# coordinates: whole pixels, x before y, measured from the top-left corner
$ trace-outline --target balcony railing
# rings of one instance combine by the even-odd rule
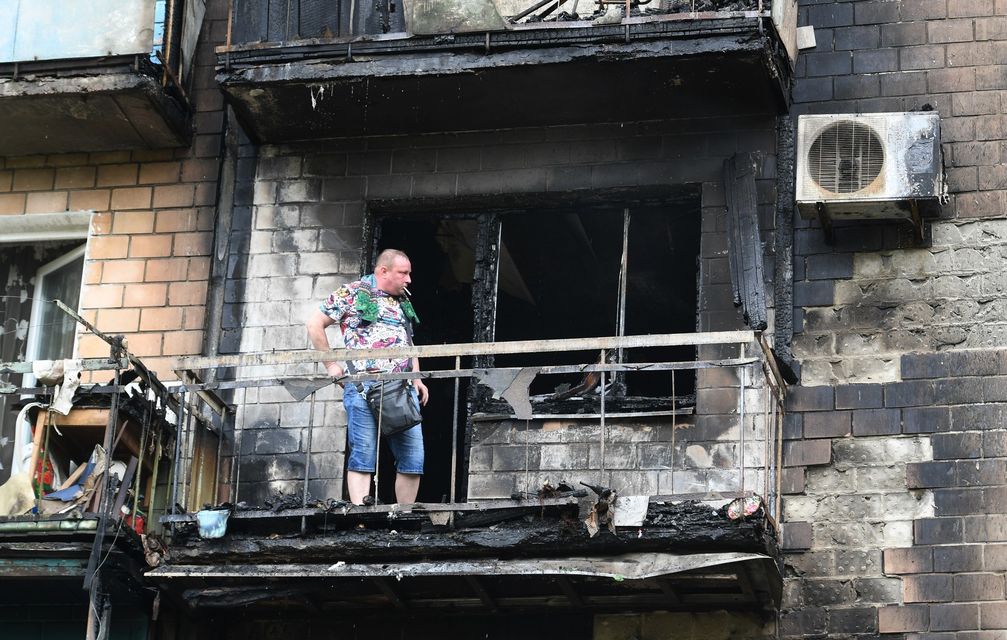
[[[349,0],[326,2],[319,0],[261,0],[257,2],[235,2],[231,14],[233,43],[272,42],[394,33],[430,34],[493,31],[536,26],[545,28],[566,23],[607,24],[623,20],[670,19],[701,19],[769,15],[776,5],[797,4],[786,0],[747,0],[743,2],[707,2],[692,0],[653,0],[647,2],[612,0],[502,0],[495,2],[488,0],[443,0],[433,3],[422,0],[387,0],[371,3]]]
[[[113,378],[106,384],[91,384],[71,388],[64,399],[59,385],[72,384],[70,369],[58,382],[44,379],[24,388],[0,380],[0,393],[23,399],[23,420],[33,419],[15,424],[16,431],[28,434],[24,442],[15,442],[14,469],[8,480],[6,509],[0,516],[0,529],[6,532],[91,531],[101,536],[108,527],[131,530],[138,534],[161,530],[155,515],[170,509],[167,505],[173,447],[176,405],[165,387],[137,359],[119,356],[107,359],[66,360],[56,366],[75,368],[89,376]],[[51,370],[54,362],[0,362],[0,373],[16,375]],[[127,372],[139,382],[128,388],[120,374]]]
[[[693,21],[738,18],[771,18],[793,59],[797,9],[797,0],[745,0],[738,2],[679,0],[535,0],[382,0],[371,2],[356,0],[259,0],[233,3],[230,14],[227,49],[258,43],[320,42],[358,38],[365,40],[414,36],[432,36],[534,29],[568,28],[670,21]]]
[[[232,409],[222,397],[239,390],[256,391],[258,403],[271,388],[270,400],[307,406],[306,432],[296,456],[302,456],[304,476],[281,483],[288,495],[270,511],[238,509],[231,518],[293,517],[302,519],[326,514],[341,501],[338,478],[321,478],[313,458],[332,454],[313,450],[313,432],[323,424],[322,404],[337,401],[331,378],[314,374],[321,361],[382,357],[419,357],[423,362],[452,358],[455,365],[412,373],[360,374],[347,377],[344,382],[409,378],[453,381],[457,409],[460,380],[471,379],[507,400],[510,409],[495,415],[453,413],[451,443],[468,442],[467,447],[455,448],[451,460],[451,483],[444,500],[449,506],[495,498],[507,503],[512,495],[487,495],[471,488],[482,476],[509,475],[519,497],[541,495],[543,477],[613,487],[622,495],[656,495],[653,485],[633,480],[638,471],[658,480],[661,494],[693,499],[759,494],[771,516],[779,518],[783,386],[773,358],[759,333],[729,332],[444,345],[378,350],[306,351],[181,359],[177,372],[184,383],[177,387],[184,410],[179,415],[179,438],[173,479],[171,507],[161,520],[168,523],[193,521],[191,512],[206,504],[238,503],[249,499],[242,470],[252,463],[246,440],[264,431],[228,420],[216,451],[208,451],[191,416],[213,411],[228,414]],[[535,444],[528,420],[563,419],[572,425],[561,440],[591,449],[590,463],[583,467],[491,470],[472,464],[474,452],[493,443],[472,442],[471,431],[488,421],[513,436],[506,447],[529,447]],[[537,414],[535,398],[528,397],[527,383],[535,376],[553,376],[573,373],[597,376],[597,385],[583,412],[573,415]],[[646,410],[625,408],[614,395],[618,385],[609,384],[626,373],[670,376],[672,400]],[[465,361],[519,354],[526,360],[536,354],[596,351],[594,364],[506,367],[461,366]],[[630,362],[634,349],[695,347],[698,359]],[[620,463],[612,452],[629,442],[635,441],[641,456]],[[675,396],[675,380],[695,379],[695,393],[686,398]],[[202,382],[206,370],[237,372],[233,378]],[[310,496],[309,488],[323,486],[326,479],[336,495]],[[468,475],[468,493],[456,491],[456,478]],[[345,507],[357,510],[395,511],[397,506]],[[480,409],[478,393],[472,392],[469,408]],[[217,478],[206,476],[217,465],[224,472]],[[441,507],[429,503],[422,508],[435,511]],[[651,461],[643,465],[636,461],[645,456]],[[634,431],[649,434],[635,440]],[[461,436],[468,425],[469,440]]]

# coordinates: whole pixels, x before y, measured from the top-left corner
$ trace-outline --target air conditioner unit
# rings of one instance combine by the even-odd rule
[[[798,122],[796,200],[802,217],[819,219],[829,232],[832,220],[903,219],[913,221],[922,235],[921,218],[936,213],[945,191],[940,141],[940,119],[936,111],[895,113],[812,115],[800,116]]]

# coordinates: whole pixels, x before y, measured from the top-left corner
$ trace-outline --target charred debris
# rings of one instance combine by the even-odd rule
[[[171,562],[210,564],[234,561],[267,563],[289,562],[296,557],[298,562],[353,561],[393,561],[423,559],[563,557],[573,555],[600,555],[641,551],[708,552],[739,552],[775,555],[777,544],[776,528],[761,506],[752,514],[733,518],[729,512],[730,496],[716,502],[650,497],[644,509],[617,519],[612,531],[603,527],[593,536],[585,523],[600,502],[591,491],[560,492],[558,497],[533,497],[483,503],[355,506],[343,503],[331,503],[328,508],[271,510],[240,505],[232,514],[225,539],[202,540],[192,519],[180,517],[172,537]],[[613,511],[631,508],[617,503]]]

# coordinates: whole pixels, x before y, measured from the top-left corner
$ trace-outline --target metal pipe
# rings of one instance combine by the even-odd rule
[[[672,423],[671,446],[671,453],[672,457],[671,464],[671,493],[675,494],[675,462],[677,422],[677,411],[676,376],[675,371],[672,371]]]
[[[540,1],[516,15],[510,18],[510,22],[515,23],[553,1],[554,0],[540,0]]]
[[[623,219],[622,252],[620,266],[617,309],[617,336],[622,338],[625,334],[626,305],[627,293],[628,263],[629,245],[628,241],[630,221],[630,208],[624,208]],[[623,348],[619,347],[617,351],[617,362],[621,364],[624,360]],[[600,363],[605,364],[604,359]]]
[[[460,378],[456,376],[454,379],[454,385],[452,419],[451,460],[451,480],[449,498],[449,503],[454,503],[456,499],[457,468],[458,430],[458,406],[460,390]],[[455,361],[455,367],[456,371],[460,370],[461,362],[460,356],[456,356]]]
[[[304,448],[304,490],[301,499],[301,506],[308,506],[308,481],[311,471],[311,433],[314,428],[314,402],[317,391],[311,392],[311,402],[308,408],[308,440],[307,444]]]
[[[148,514],[152,517],[155,512],[155,504],[158,488],[157,480],[158,480],[160,464],[162,455],[162,441],[161,441],[160,433],[155,436],[156,442],[150,486],[150,494],[148,508]]]
[[[178,492],[178,482],[180,473],[181,457],[181,442],[183,435],[183,423],[186,410],[186,392],[183,390],[180,395],[179,402],[179,411],[176,417],[175,452],[172,468],[172,486],[170,508],[172,516],[176,513],[177,498]]]
[[[286,0],[286,15],[284,35],[285,41],[290,40],[290,28],[291,6],[291,0]]]
[[[234,0],[228,0],[228,8],[227,27],[225,44],[227,49],[230,50],[232,43],[233,10],[233,4]]]
[[[384,401],[383,398],[385,389],[383,384],[381,384],[380,399],[379,409],[376,426],[376,435],[375,439],[376,445],[374,481],[374,504],[379,504],[379,492],[380,454],[381,430]],[[366,397],[363,398],[366,402]]]
[[[775,462],[776,468],[776,480],[775,513],[778,522],[782,522],[782,475],[783,467],[782,463],[783,431],[784,408],[777,398],[774,408],[777,423],[776,432],[776,441],[777,453]]]
[[[37,480],[36,495],[36,512],[41,514],[41,503],[45,474],[46,463],[49,456],[49,443],[51,431],[51,427],[53,423],[53,412],[50,406],[47,410],[47,418],[42,428],[44,431],[43,444],[39,455],[40,459],[40,467]],[[50,403],[52,402],[52,398],[50,398]],[[34,475],[34,468],[32,472]]]
[[[214,503],[218,504],[225,501],[220,499],[219,490],[220,470],[221,466],[222,450],[224,438],[224,424],[228,418],[226,414],[220,418],[222,419],[220,431],[217,435],[217,451],[216,451],[212,493]]]
[[[524,479],[524,490],[526,494],[530,494],[532,485],[530,478],[530,442],[528,434],[530,425],[530,420],[525,420],[525,443],[524,450],[525,454]]]
[[[119,388],[121,376],[120,369],[116,368],[114,372],[114,384],[116,388],[111,397],[108,418],[103,439],[103,445],[106,454],[105,459],[102,493],[99,501],[98,526],[85,573],[83,588],[90,592],[89,598],[94,599],[101,581],[100,579],[98,559],[103,545],[104,534],[107,527],[109,513],[111,502],[111,478],[110,469],[113,453],[111,449],[112,445],[112,436],[117,419],[120,393]],[[115,356],[122,350],[121,340],[115,340],[110,355]]]
[[[185,420],[185,455],[182,461],[187,461],[184,468],[185,474],[182,480],[182,506],[187,510],[199,509],[199,484],[195,483],[202,480],[202,469],[195,466],[195,450],[196,430],[199,426],[198,420],[194,423],[192,416],[195,412],[195,405],[190,394],[188,401],[189,407]],[[199,471],[198,475],[194,472]]]
[[[306,507],[309,491],[308,487],[309,483],[311,451],[312,446],[313,418],[315,409],[316,397],[317,392],[312,392],[310,397],[309,412],[309,423],[306,438],[307,438],[304,463],[305,467],[304,472],[304,478],[302,498],[302,507]],[[306,532],[306,518],[302,516],[301,523],[301,530],[302,534]]]
[[[151,409],[149,403],[146,408],[139,449],[139,457],[136,474],[135,473],[133,508],[132,510],[134,530],[137,520],[137,514],[139,503],[140,488],[148,436],[149,434]]]
[[[242,453],[241,448],[242,444],[243,428],[239,429],[235,423],[235,442],[234,465],[235,469],[234,473],[233,492],[232,502],[237,506],[240,486],[241,458]],[[259,396],[257,392],[256,397],[256,404],[259,405]]]
[[[747,365],[741,368],[741,379],[739,403],[739,426],[740,432],[739,437],[740,445],[739,459],[741,471],[740,486],[740,490],[743,494],[745,490],[745,402],[747,369]],[[744,345],[742,345],[742,356],[744,352]]]
[[[606,385],[605,371],[600,371],[600,390],[601,394],[600,399],[600,473],[599,478],[600,486],[606,486],[605,473],[605,453],[606,431],[606,413],[605,409]],[[604,349],[601,350],[601,362],[605,362],[606,353]]]
[[[764,462],[763,469],[764,473],[763,482],[763,490],[762,495],[765,500],[769,499],[770,448],[771,446],[769,417],[770,415],[770,401],[771,389],[765,368],[763,368],[764,379],[766,383],[763,392],[764,401],[763,420]]]
[[[168,0],[168,10],[167,23],[165,29],[162,47],[164,51],[164,57],[162,61],[164,72],[162,76],[162,86],[167,87],[169,68],[169,64],[172,60],[174,51],[172,45],[175,14],[176,5],[179,0]]]

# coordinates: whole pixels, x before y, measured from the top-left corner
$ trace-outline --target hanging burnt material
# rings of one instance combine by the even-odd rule
[[[759,159],[756,153],[739,153],[724,162],[724,181],[727,204],[727,220],[728,248],[734,304],[742,308],[745,321],[753,330],[764,330],[767,326],[766,293],[763,260],[763,252],[759,227],[756,184],[755,179],[758,171]]]

